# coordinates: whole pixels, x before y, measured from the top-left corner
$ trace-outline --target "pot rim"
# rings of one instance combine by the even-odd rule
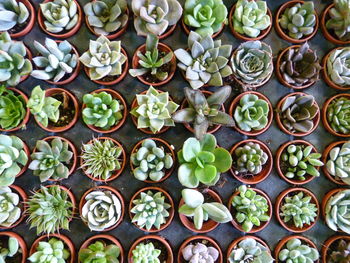
[[[26,243],[22,236],[14,232],[8,231],[2,231],[4,232],[0,232],[0,236],[9,237],[7,238],[11,237],[16,238],[22,251],[22,258],[21,263],[25,263],[28,256],[28,248]]]

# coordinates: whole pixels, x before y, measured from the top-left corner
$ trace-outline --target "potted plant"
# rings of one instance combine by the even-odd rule
[[[349,254],[350,246],[350,237],[346,235],[334,235],[325,241],[322,247],[321,256],[322,254],[322,262],[336,263],[340,263],[345,262],[350,260],[350,252]]]
[[[159,40],[157,36],[150,34],[147,37],[146,44],[142,45],[136,50],[132,59],[132,69],[129,69],[129,73],[132,77],[136,77],[143,83],[147,85],[151,85],[155,87],[159,86],[164,85],[170,81],[173,77],[176,70],[176,58],[171,48],[164,44],[159,42]]]
[[[171,117],[171,116],[177,109],[179,105],[172,101],[170,97],[168,92],[159,91],[150,86],[148,90],[136,96],[132,103],[130,112],[132,116],[133,123],[143,132],[149,134],[159,134],[164,132],[168,130],[171,126],[175,126],[175,124]]]
[[[181,221],[185,227],[194,232],[201,233],[205,233],[210,231],[216,228],[219,223],[226,223],[231,221],[232,217],[227,207],[223,205],[221,200],[219,196],[213,191],[208,189],[202,193],[194,189],[183,189],[178,211],[180,216]],[[215,201],[213,202],[207,202],[209,201]]]
[[[163,181],[167,179],[172,173],[175,167],[174,163],[175,159],[174,146],[170,145],[162,139],[158,138],[148,138],[140,141],[134,146],[130,156],[130,162],[131,170],[135,178],[141,181],[148,183],[158,183]]]
[[[292,43],[301,44],[309,40],[314,37],[317,32],[319,23],[317,12],[315,10],[313,1],[307,1],[294,0],[286,2],[282,5],[278,10],[275,17],[275,27],[276,31],[280,37],[287,41]]]
[[[124,214],[124,201],[122,195],[115,189],[111,187],[107,186],[99,186],[90,189],[84,193],[80,201],[79,207],[81,219],[89,228],[92,231],[106,232],[116,228],[122,221]]]
[[[174,204],[172,199],[170,195],[164,190],[158,187],[147,187],[142,189],[141,189],[134,194],[129,204],[129,215],[133,224],[141,230],[145,232],[154,233],[163,230],[168,227],[171,223],[173,219],[174,215]]]
[[[273,164],[273,157],[271,151],[267,145],[260,141],[252,139],[248,139],[239,142],[233,146],[230,152],[233,160],[231,169],[230,170],[232,174],[236,179],[245,184],[255,184],[259,183],[263,181],[268,177],[271,172]]]
[[[122,145],[116,140],[112,138],[108,137],[99,137],[91,140],[87,143],[82,145],[81,163],[81,167],[85,175],[91,179],[98,182],[109,182],[116,179],[120,175],[124,169],[126,162],[126,153]]]
[[[249,233],[255,233],[260,231],[264,229],[269,223],[271,219],[272,215],[272,205],[270,200],[268,196],[262,191],[258,189],[254,188],[250,188],[245,185],[241,185],[237,190],[231,197],[229,201],[228,208],[233,214],[233,218],[232,223],[236,229],[242,232]],[[242,201],[245,205],[242,205]]]
[[[17,234],[13,232],[1,232],[0,235],[0,248],[2,252],[0,256],[0,257],[3,262],[14,263],[25,263],[27,259],[27,253],[28,255],[27,246],[23,238]]]
[[[121,47],[121,41],[111,41],[106,37],[104,35],[100,35],[96,41],[90,39],[89,49],[81,55],[79,59],[84,65],[85,72],[90,79],[94,82],[101,85],[114,85],[118,83],[123,80],[127,73],[128,69],[128,59],[126,51]]]
[[[219,181],[221,173],[227,172],[231,168],[232,162],[232,158],[230,154],[226,149],[217,146],[217,142],[215,136],[211,134],[206,134],[201,141],[193,137],[187,139],[184,143],[182,148],[178,153],[178,160],[180,165],[178,171],[178,179],[183,186],[189,188],[197,188],[200,182],[201,183],[208,186],[214,186]]]
[[[205,35],[203,36],[193,31],[190,32],[188,39],[188,49],[177,49],[174,53],[179,61],[178,66],[189,83],[192,89],[198,89],[207,86],[223,86],[226,78],[228,78],[232,73],[232,69],[228,62],[232,51],[232,45],[222,45],[220,40],[215,42],[211,36],[212,35]],[[215,2],[222,1],[220,0]]]
[[[289,183],[295,185],[300,185],[308,183],[316,177],[320,177],[319,168],[325,164],[320,160],[321,155],[312,144],[306,141],[302,140],[294,140],[285,143],[281,145],[277,151],[275,161],[276,161],[275,166],[276,164],[277,171],[280,177]]]
[[[34,116],[37,124],[43,129],[50,132],[61,132],[66,131],[74,126],[78,119],[78,115],[79,105],[77,100],[73,94],[66,90],[61,88],[52,88],[45,90],[47,91],[41,89],[40,86],[36,86],[32,91],[31,95],[27,103],[27,107],[31,110],[30,111]]]
[[[45,0],[40,6],[38,13],[38,23],[41,29],[47,34],[53,37],[58,38],[69,38],[77,33],[82,23],[82,18],[83,14],[80,6],[77,0]]]
[[[173,33],[176,27],[177,22],[181,18],[183,9],[180,3],[176,0],[158,0],[154,2],[150,2],[145,0],[131,0],[132,9],[134,14],[134,26],[138,36],[147,36],[151,34],[156,36],[160,39],[166,38]]]
[[[83,97],[82,115],[84,123],[91,129],[96,132],[101,133],[109,133],[117,131],[125,122],[127,114],[127,105],[123,97],[117,92],[111,89],[100,89],[96,90],[89,94],[85,94]]]
[[[235,38],[246,41],[253,40],[259,40],[265,38],[269,33],[272,27],[272,14],[265,1],[257,0],[259,1],[238,0],[232,7],[229,16],[229,24],[231,31]]]

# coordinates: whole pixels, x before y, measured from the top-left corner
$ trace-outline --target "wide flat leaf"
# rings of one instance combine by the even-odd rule
[[[232,164],[232,158],[229,152],[223,148],[215,148],[213,152],[215,156],[215,162],[212,164],[216,167],[218,172],[225,172],[229,170],[231,168]]]

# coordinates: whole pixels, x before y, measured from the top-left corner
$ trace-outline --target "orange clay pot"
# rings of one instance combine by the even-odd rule
[[[35,22],[35,15],[36,17],[35,9],[32,3],[28,0],[18,0],[18,1],[23,3],[27,8],[30,14],[27,21],[25,22],[28,22],[26,26],[20,31],[15,33],[10,33],[10,37],[13,38],[19,38],[27,35],[31,31],[34,26]]]
[[[4,231],[6,232],[0,232],[0,237],[12,237],[17,239],[19,244],[19,247],[22,251],[22,258],[20,262],[17,263],[25,263],[27,259],[28,255],[28,249],[25,241],[21,236],[14,232]]]
[[[333,252],[331,247],[332,247],[334,243],[336,243],[341,240],[345,240],[346,242],[350,242],[350,236],[346,235],[334,235],[326,240],[323,244],[322,248],[321,253],[322,262],[329,262],[329,254]]]

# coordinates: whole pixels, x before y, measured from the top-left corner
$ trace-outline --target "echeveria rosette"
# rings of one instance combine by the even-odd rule
[[[48,240],[48,242],[44,241],[40,241],[34,252],[28,259],[30,262],[35,263],[51,263],[55,262],[60,263],[66,263],[71,255],[69,249],[67,249],[65,243],[61,240],[53,237]]]
[[[103,240],[98,240],[93,243],[89,244],[88,248],[83,248],[79,250],[78,256],[81,263],[89,263],[98,261],[97,262],[97,263],[100,261],[108,263],[119,263],[119,259],[121,251],[119,247],[115,244],[111,244],[107,245]]]
[[[325,220],[328,227],[334,231],[343,231],[347,234],[350,234],[350,222],[348,218],[348,214],[350,213],[350,189],[343,189],[338,192],[333,194],[326,203],[324,213],[325,211]]]
[[[305,242],[300,239],[296,238],[292,238],[285,244],[284,248],[279,251],[278,257],[279,261],[284,262],[299,262],[312,263],[319,260],[319,253],[317,249],[309,245],[304,243]]]
[[[342,87],[350,86],[350,47],[341,47],[331,51],[326,61],[326,69],[324,69],[329,77],[333,83]]]
[[[350,14],[350,0],[334,0],[334,7],[331,8],[328,13],[329,17],[329,18],[326,22],[326,28],[329,30],[333,31],[337,38],[342,41],[349,41],[350,39],[350,22],[349,18]]]
[[[19,1],[15,0],[2,0],[0,4],[0,31],[7,31],[13,29],[17,24],[18,26],[22,25],[29,19],[30,13],[25,4]]]
[[[328,160],[326,164],[326,168],[328,172],[331,176],[335,177],[336,180],[339,180],[348,185],[350,185],[350,141],[347,141],[340,146],[336,146],[331,149],[328,155]]]
[[[346,135],[350,134],[350,99],[347,97],[337,97],[339,98],[334,98],[329,104],[326,110],[326,115],[328,123],[331,128],[334,132]]]
[[[20,196],[9,187],[0,187],[0,226],[6,228],[8,228],[15,224],[19,219],[21,215],[21,211]]]

